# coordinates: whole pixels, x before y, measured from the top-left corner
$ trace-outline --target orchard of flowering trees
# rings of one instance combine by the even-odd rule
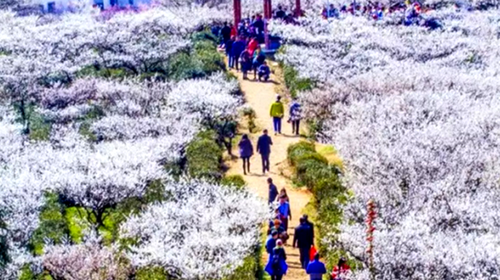
[[[36,17],[18,17],[8,11],[0,11],[0,246],[0,271],[3,279],[45,276],[54,279],[149,279],[148,270],[157,271],[169,279],[219,279],[232,274],[254,250],[259,241],[259,226],[267,217],[267,207],[256,197],[243,190],[185,176],[185,150],[200,132],[234,120],[242,103],[237,82],[223,73],[224,65],[209,34],[196,32],[206,25],[227,19],[221,12],[208,10],[184,9],[168,10],[157,6],[137,14],[119,14],[106,18],[84,14]],[[185,21],[186,14],[201,15]]]
[[[497,279],[500,275],[500,221],[499,217],[500,177],[500,115],[498,109],[500,105],[499,11],[459,13],[449,10],[432,12],[443,21],[443,30],[432,31],[419,27],[393,26],[390,19],[376,22],[357,17],[350,17],[330,22],[318,19],[305,19],[300,27],[274,23],[270,30],[284,38],[287,44],[279,59],[298,71],[300,77],[314,83],[315,89],[299,93],[307,118],[321,125],[317,135],[321,141],[334,145],[345,163],[343,182],[352,192],[353,198],[343,206],[343,223],[339,225],[323,225],[338,229],[340,233],[325,236],[323,240],[334,251],[340,249],[360,263],[352,275],[352,279],[369,279],[373,272],[376,279]],[[366,236],[366,204],[371,198],[375,201],[377,208],[374,238],[374,271],[370,272]]]

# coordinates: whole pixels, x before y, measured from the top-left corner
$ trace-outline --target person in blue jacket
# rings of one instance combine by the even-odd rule
[[[288,266],[286,262],[286,254],[283,245],[283,243],[279,238],[276,242],[276,246],[273,250],[270,256],[267,264],[264,270],[270,275],[272,280],[282,280],[283,276],[287,273]]]
[[[259,81],[262,81],[262,78],[266,83],[269,79],[270,73],[270,69],[265,60],[259,67],[258,70],[258,77]]]
[[[320,280],[322,279],[322,275],[327,273],[327,271],[324,263],[318,260],[320,258],[319,254],[315,254],[314,259],[314,261],[310,262],[307,267],[306,272],[310,276],[310,280]]]
[[[272,254],[273,250],[276,246],[276,242],[278,238],[278,231],[274,230],[273,230],[270,235],[266,242],[266,245],[265,245],[267,253],[270,255]]]
[[[232,56],[230,60],[233,63],[228,66],[232,69],[235,65],[237,72],[239,69],[239,63],[238,61],[242,52],[244,51],[246,47],[246,43],[243,37],[239,37],[232,45],[230,55]]]

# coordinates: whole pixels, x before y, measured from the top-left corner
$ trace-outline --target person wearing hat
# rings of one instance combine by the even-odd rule
[[[272,230],[272,231],[266,242],[266,245],[265,245],[267,253],[270,255],[272,254],[272,250],[274,249],[276,245],[276,241],[278,238],[278,231],[274,230]]]
[[[270,111],[270,115],[273,119],[273,123],[275,135],[279,133],[280,135],[281,133],[281,121],[284,115],[284,107],[282,102],[281,101],[281,96],[277,94],[276,98],[276,102],[274,102],[271,106]]]
[[[272,253],[269,258],[268,262],[264,270],[270,275],[272,280],[282,280],[283,276],[287,272],[288,266],[286,263],[286,253],[283,246],[283,242],[281,239],[277,239],[276,243],[276,247],[273,249]]]

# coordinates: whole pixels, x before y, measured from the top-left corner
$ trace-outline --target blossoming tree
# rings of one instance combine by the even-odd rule
[[[443,31],[434,32],[418,27],[393,26],[389,20],[376,22],[354,17],[329,22],[312,19],[304,20],[301,26],[273,25],[270,30],[282,36],[288,44],[280,59],[297,70],[300,77],[314,81],[318,88],[298,94],[304,104],[306,117],[320,123],[319,139],[336,147],[343,159],[345,167],[344,184],[351,189],[355,197],[343,207],[344,222],[339,228],[341,233],[325,237],[324,242],[334,249],[341,248],[363,264],[352,275],[352,279],[369,279],[365,218],[367,201],[373,200],[377,207],[377,228],[372,235],[375,279],[493,279],[498,277],[499,222],[493,214],[499,211],[494,199],[498,196],[498,149],[497,136],[500,117],[497,112],[498,102],[498,42],[496,20],[498,16],[491,12],[476,12],[468,14],[458,14],[442,9],[433,13],[444,22]]]

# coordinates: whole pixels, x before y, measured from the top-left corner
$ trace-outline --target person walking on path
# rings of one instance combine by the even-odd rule
[[[267,180],[269,187],[269,194],[268,203],[271,204],[275,201],[277,196],[278,196],[278,192],[277,188],[274,184],[272,178],[268,178]]]
[[[299,247],[300,258],[301,264],[303,269],[306,269],[309,262],[309,258],[310,258],[309,254],[311,247],[313,244],[313,238],[311,234],[311,230],[309,226],[303,217],[301,217],[299,226],[295,228],[295,231],[293,243],[293,247]]]
[[[283,187],[280,191],[278,196],[276,200],[278,203],[279,201],[279,199],[283,196],[285,197],[285,201],[289,203],[290,205],[290,200],[288,196],[285,188]]]
[[[286,263],[286,253],[284,249],[282,240],[278,239],[276,242],[276,246],[273,250],[271,255],[265,268],[265,271],[270,275],[272,280],[281,280],[286,273],[288,269],[288,265]]]
[[[324,263],[319,260],[320,257],[318,253],[314,255],[314,260],[308,264],[306,269],[306,273],[310,275],[310,280],[322,280],[322,276],[327,273],[327,271]]]
[[[286,244],[287,241],[289,237],[284,228],[281,224],[282,224],[281,220],[279,219],[277,219],[272,222],[272,225],[269,230],[269,233],[271,233],[274,231],[278,232],[278,238],[280,239]]]
[[[232,48],[235,41],[235,37],[233,36],[231,36],[229,40],[225,42],[225,52],[228,59],[228,63],[230,68],[232,68],[234,65],[234,60],[233,62],[234,57],[232,55]]]
[[[227,42],[230,38],[231,34],[231,28],[226,21],[225,23],[224,21],[224,25],[220,32],[222,38],[221,39],[221,46]]]
[[[274,248],[276,247],[276,242],[278,238],[278,231],[274,230],[273,230],[267,240],[265,245],[267,253],[271,256],[272,253]]]
[[[269,162],[269,158],[271,151],[271,145],[273,145],[272,139],[268,136],[268,132],[267,129],[264,129],[263,134],[258,138],[257,147],[257,152],[261,153],[263,174],[267,171],[269,172],[269,168],[270,164]]]
[[[282,102],[281,101],[281,96],[277,95],[276,103],[275,101],[271,106],[270,111],[270,115],[273,119],[273,123],[275,135],[279,133],[280,135],[281,133],[281,121],[284,115],[284,107]]]
[[[233,44],[231,48],[231,56],[233,58],[229,60],[229,65],[230,69],[235,67],[238,72],[239,70],[239,59],[244,50],[245,50],[246,44],[242,37],[239,37]]]
[[[250,173],[250,159],[253,155],[253,146],[251,142],[248,137],[248,135],[244,134],[238,145],[240,150],[240,156],[243,162],[243,165],[244,175],[247,175],[247,172]]]
[[[299,134],[299,129],[302,112],[300,104],[298,103],[296,98],[294,97],[292,100],[292,104],[290,105],[289,112],[289,122],[291,122],[292,126],[292,133],[298,136]]]
[[[278,208],[279,212],[280,212],[282,224],[286,232],[288,229],[288,221],[292,219],[290,204],[286,201],[286,197],[282,196],[280,198],[280,202]]]
[[[310,228],[313,242],[312,245],[314,245],[314,225],[313,223],[309,221],[308,216],[307,214],[304,214],[303,217],[304,218],[306,223]]]

